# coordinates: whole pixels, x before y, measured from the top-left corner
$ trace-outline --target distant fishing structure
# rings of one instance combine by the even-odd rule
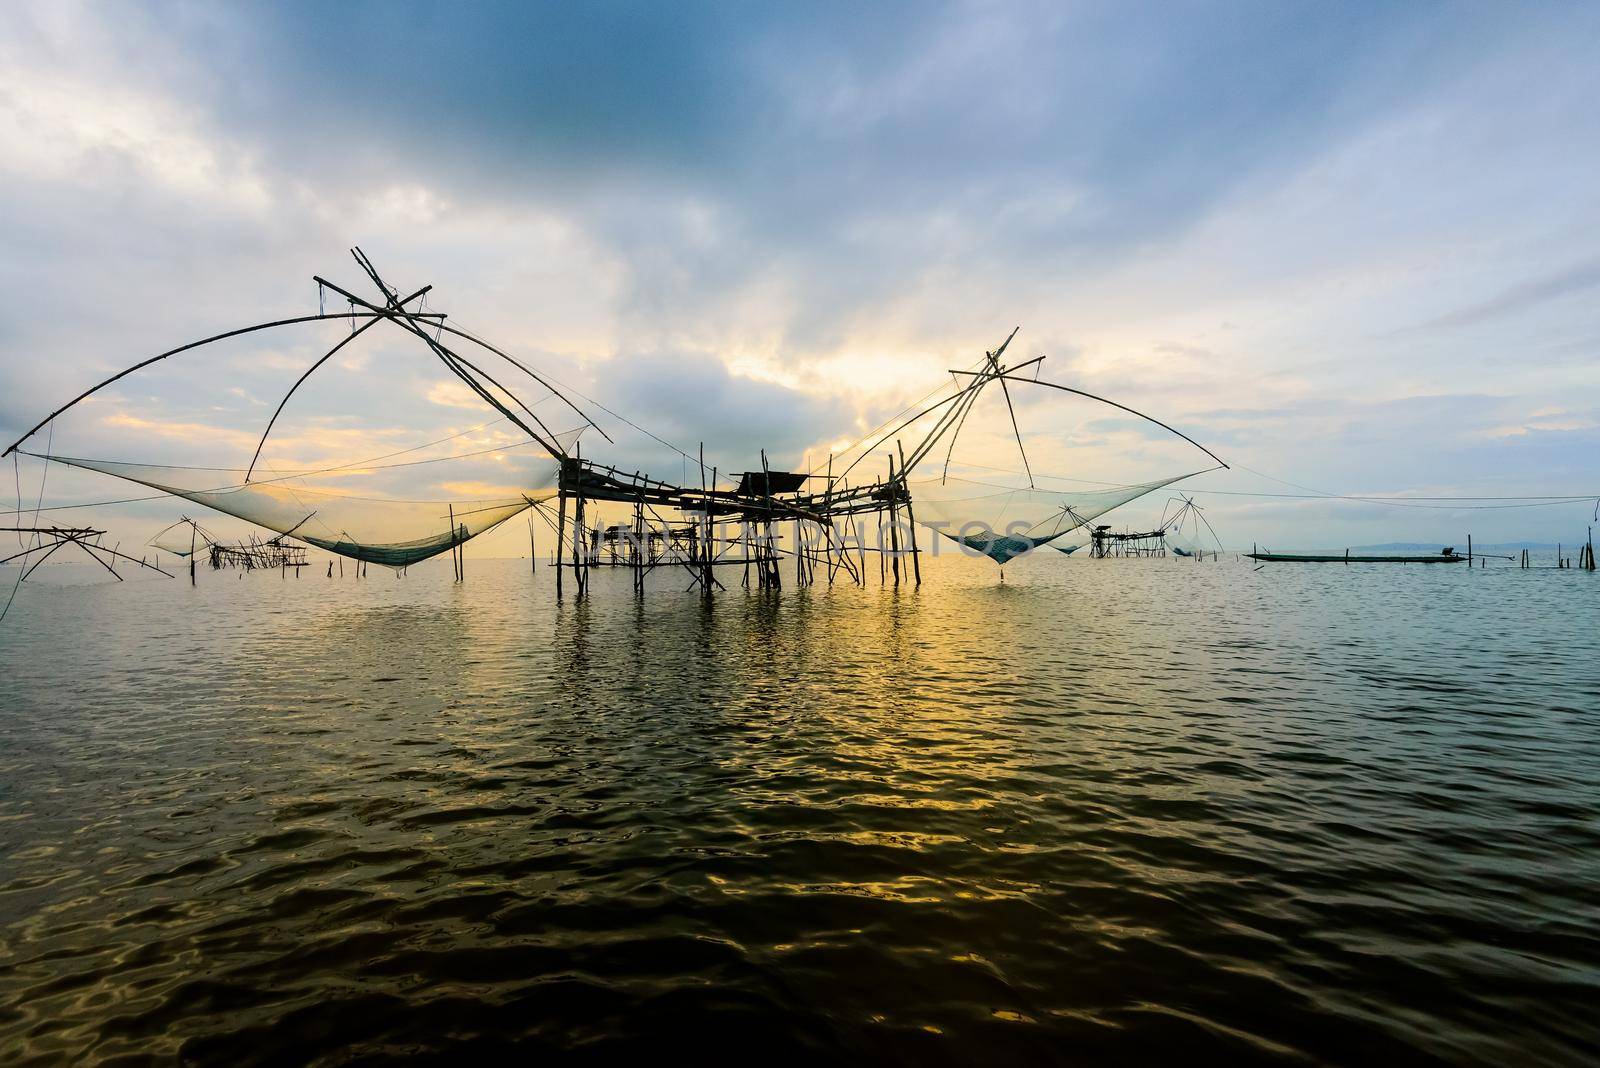
[[[1228,467],[1215,453],[1175,428],[1115,401],[1038,377],[1043,355],[1010,366],[1003,360],[1017,330],[973,367],[954,369],[940,399],[909,409],[813,471],[775,470],[762,450],[758,465],[732,473],[706,463],[703,444],[691,455],[602,406],[594,406],[682,455],[698,477],[678,483],[583,456],[579,437],[590,430],[615,445],[603,426],[549,377],[427,308],[428,285],[401,296],[358,247],[351,254],[378,294],[372,300],[317,275],[319,311],[226,331],[152,356],[94,385],[46,416],[0,455],[23,454],[125,479],[275,532],[275,537],[224,543],[186,517],[152,539],[191,561],[204,548],[213,568],[302,568],[306,546],[397,570],[450,551],[457,580],[465,578],[464,543],[531,509],[554,533],[557,596],[569,578],[583,595],[595,567],[626,568],[641,592],[647,576],[662,569],[682,572],[690,590],[724,590],[733,571],[745,587],[780,588],[787,577],[800,586],[842,579],[865,585],[876,558],[880,582],[921,584],[922,570],[914,529],[918,524],[999,564],[1051,543],[1120,505],[1194,475]],[[360,496],[324,483],[332,474],[382,468],[383,457],[317,470],[280,472],[263,461],[263,450],[292,397],[319,368],[380,323],[415,340],[476,398],[527,437],[521,443],[541,454],[515,496],[422,501]],[[348,320],[349,333],[306,367],[277,405],[243,469],[181,467],[31,452],[21,446],[63,414],[101,390],[152,364],[232,338],[330,320]],[[1053,390],[1099,402],[1160,427],[1205,454],[1214,465],[1146,483],[1069,492],[1038,488],[1013,400],[1012,390]],[[998,385],[1028,485],[1006,485],[951,475],[956,441],[982,395]],[[541,395],[530,403],[501,380],[515,375],[533,383]],[[573,426],[557,426],[534,406],[552,398]],[[1190,502],[1162,527],[1199,513]],[[345,309],[327,310],[328,293],[344,300]]]
[[[189,560],[192,581],[195,561],[203,551],[212,570],[235,569],[244,571],[277,570],[285,574],[292,568],[297,570],[309,565],[306,548],[285,542],[285,534],[265,540],[253,534],[241,541],[229,542],[222,541],[193,519],[186,516],[153,535],[146,544]],[[187,547],[183,542],[187,530]]]
[[[1101,559],[1112,557],[1166,557],[1169,546],[1174,555],[1202,562],[1209,556],[1215,560],[1221,552],[1221,544],[1199,507],[1191,498],[1180,496],[1169,501],[1159,526],[1152,531],[1134,532],[1130,531],[1116,532],[1108,525],[1096,525],[1091,530],[1091,557]],[[1201,525],[1211,536],[1216,548],[1208,549],[1196,543],[1199,538],[1192,538],[1190,547],[1179,544],[1173,539],[1187,527],[1197,533]]]
[[[20,568],[4,606],[0,608],[0,621],[7,614],[19,588],[40,566],[60,549],[69,545],[77,547],[119,581],[124,581],[114,566],[118,560],[171,577],[156,564],[122,554],[116,546],[108,548],[99,543],[106,531],[89,527],[17,526],[0,527],[0,533],[17,535],[22,549],[0,558],[0,565],[15,564]]]

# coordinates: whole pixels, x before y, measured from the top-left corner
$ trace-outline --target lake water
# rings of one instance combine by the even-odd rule
[[[1309,1062],[1586,1063],[1600,1046],[1600,579],[1577,571],[1070,559],[1049,553],[1007,566],[945,555],[920,587],[685,594],[680,572],[636,600],[627,573],[597,574],[586,602],[557,604],[547,568],[469,558],[463,586],[444,563],[362,579],[201,572],[199,580],[82,585],[47,569],[25,586],[0,633],[0,1061],[96,1063],[135,1055],[209,1063],[343,1063],[431,1053],[490,1060],[509,1053],[781,1055],[912,1063]]]

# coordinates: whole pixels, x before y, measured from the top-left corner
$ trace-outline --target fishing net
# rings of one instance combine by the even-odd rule
[[[1214,547],[1209,547],[1201,541],[1201,531],[1194,529],[1197,524],[1186,524],[1182,527],[1170,527],[1165,530],[1165,544],[1176,556],[1193,557],[1209,551],[1214,551]]]
[[[147,541],[147,545],[180,557],[187,557],[193,552],[197,553],[203,550],[216,540],[197,525],[185,520],[181,520],[158,532]]]
[[[312,473],[258,479],[245,483],[242,470],[166,466],[53,456],[57,462],[118,477],[174,495],[342,556],[398,569],[422,561],[484,533],[555,494],[560,462],[554,458],[540,459],[521,476],[528,487],[513,497],[419,501],[350,495]],[[163,532],[152,544],[184,556],[191,551],[187,523]]]
[[[910,483],[918,522],[963,546],[1003,564],[1042,545],[1050,544],[1111,510],[1151,492],[1191,476],[1186,474],[1158,481],[1086,491],[1055,491],[1032,488],[1010,488],[952,477]],[[1067,553],[1080,546],[1074,545],[1062,548]]]
[[[1166,545],[1178,556],[1198,557],[1219,552],[1221,548],[1220,540],[1199,508],[1191,499],[1179,496],[1168,503],[1168,514],[1162,519]]]

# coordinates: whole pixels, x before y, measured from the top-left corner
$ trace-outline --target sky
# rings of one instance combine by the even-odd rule
[[[402,291],[433,284],[429,305],[580,393],[615,443],[586,434],[584,456],[677,477],[685,459],[602,409],[727,470],[815,466],[1021,329],[1008,357],[1046,356],[1041,376],[1147,411],[1203,443],[1233,466],[1186,483],[1228,546],[1317,547],[1404,541],[1578,540],[1595,503],[1532,508],[1362,502],[1265,494],[1439,497],[1600,493],[1600,6],[1577,4],[1304,3],[1134,4],[258,4],[18,2],[0,28],[0,434],[9,442],[73,394],[138,359],[225,329],[317,311],[316,273],[353,289],[364,279],[346,250],[358,244]],[[62,418],[29,449],[159,463],[241,467],[288,386],[349,327],[329,324],[246,338],[164,362]],[[323,368],[289,406],[265,453],[276,470],[364,459],[450,436],[431,456],[517,443],[418,346],[377,331]],[[1110,410],[1022,389],[1017,411],[1035,469],[1072,486],[1160,477],[1207,466],[1204,455]],[[535,457],[513,449],[411,472],[408,492],[467,494],[517,486]],[[10,500],[68,504],[130,496],[122,482],[22,459]],[[138,542],[178,516],[170,501],[62,512]],[[1018,466],[1002,408],[988,400],[962,450],[974,469]],[[1111,517],[1138,526],[1162,512],[1160,495]]]

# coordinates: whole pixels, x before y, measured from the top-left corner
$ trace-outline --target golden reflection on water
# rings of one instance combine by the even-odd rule
[[[548,569],[472,560],[464,586],[421,568],[402,578],[221,581],[63,590],[47,605],[32,594],[0,640],[0,1051],[85,1062],[137,1054],[224,1062],[444,1048],[473,1036],[516,1037],[559,1052],[707,1029],[794,1050],[935,1059],[1140,1059],[1160,1056],[1483,1057],[1512,1048],[1563,1052],[1585,1015],[1573,988],[1589,949],[1569,923],[1591,885],[1600,743],[1582,709],[1600,688],[1591,667],[1549,656],[1596,607],[1570,576],[1287,572],[1265,579],[1242,565],[1040,559],[1012,562],[1002,586],[988,561],[929,560],[927,585],[685,594],[683,574],[661,573],[641,599],[626,574],[597,575],[588,599],[556,602]],[[1568,986],[1550,985],[1499,951],[1536,927]],[[1452,999],[1416,1004],[1417,990],[1438,988]]]

